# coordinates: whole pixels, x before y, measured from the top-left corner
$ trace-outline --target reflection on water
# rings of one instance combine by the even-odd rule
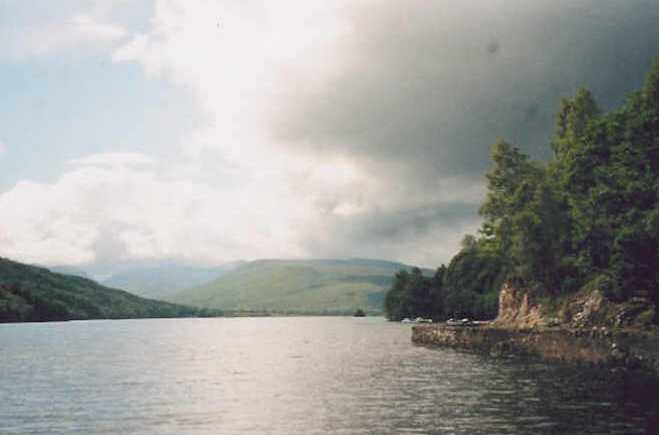
[[[0,433],[19,434],[37,433],[278,434],[522,434],[526,433],[599,434],[645,433],[648,416],[657,402],[658,384],[646,379],[596,371],[498,360],[449,350],[432,350],[411,345],[409,327],[375,318],[244,318],[98,321],[38,324],[0,325]]]

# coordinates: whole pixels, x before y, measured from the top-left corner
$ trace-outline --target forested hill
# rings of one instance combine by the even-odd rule
[[[654,64],[642,88],[629,96],[620,108],[606,113],[600,108],[588,90],[580,89],[573,98],[563,99],[556,117],[554,134],[548,145],[555,155],[550,162],[535,161],[504,140],[493,146],[493,166],[487,174],[488,192],[480,211],[484,221],[478,235],[466,237],[461,252],[432,279],[404,272],[399,274],[386,300],[387,314],[393,319],[416,314],[430,315],[439,319],[449,316],[494,317],[496,313],[495,297],[505,279],[547,300],[547,307],[573,295],[598,291],[611,302],[646,301],[657,308],[659,296],[659,58]]]
[[[105,287],[91,280],[77,276],[54,273],[44,268],[31,266],[0,258],[0,322],[45,321],[84,319],[148,318],[157,317],[185,317],[219,315],[218,311],[205,310],[141,298],[126,292]]]
[[[329,313],[338,314],[352,314],[357,308],[381,313],[385,290],[391,285],[394,274],[401,269],[410,270],[412,266],[380,260],[360,259],[284,260],[273,259],[247,262],[208,284],[182,291],[173,297],[172,301],[207,307],[231,310],[266,311],[281,313],[287,312],[313,314]]]

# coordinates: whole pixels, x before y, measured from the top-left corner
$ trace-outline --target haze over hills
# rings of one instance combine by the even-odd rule
[[[158,299],[167,299],[179,291],[188,288],[202,285],[214,280],[244,263],[240,261],[228,263],[217,267],[204,267],[185,265],[174,263],[165,263],[158,265],[142,267],[137,267],[117,272],[99,282],[109,287],[122,289],[143,297]]]
[[[55,273],[45,268],[23,264],[0,257],[0,322],[43,321],[90,319],[142,318],[159,317],[189,317],[221,314],[219,311],[210,311],[142,298],[121,290],[105,287],[89,279],[78,276]]]
[[[350,313],[359,308],[365,309],[372,313],[381,312],[385,292],[390,286],[396,273],[402,269],[410,270],[413,266],[381,260],[359,259],[337,260],[332,258],[322,260],[258,260],[245,263],[207,284],[181,291],[169,299],[175,302],[209,308],[218,308],[229,310],[311,313]],[[429,269],[423,273],[433,274]]]

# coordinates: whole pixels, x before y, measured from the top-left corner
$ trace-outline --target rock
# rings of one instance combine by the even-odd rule
[[[584,296],[578,297],[572,303],[572,307],[577,309],[577,311],[572,317],[571,326],[577,328],[583,328],[597,325],[601,325],[606,317],[604,313],[608,307],[608,302],[599,290],[595,290]]]
[[[651,323],[655,313],[655,308],[653,303],[646,298],[634,297],[619,306],[617,314],[615,316],[615,326],[619,327],[632,326],[646,326]]]
[[[617,303],[607,298],[601,290],[594,286],[587,286],[580,292],[562,297],[550,317],[543,309],[534,290],[521,288],[519,284],[509,281],[502,286],[499,297],[499,314],[491,326],[495,327],[524,330],[547,328],[565,327],[578,330],[583,328],[586,336],[595,337],[606,337],[611,335],[607,328],[647,327],[651,325],[655,316],[655,307],[651,300],[644,297],[634,297],[623,303]]]
[[[412,341],[416,344],[456,348],[474,351],[497,357],[539,358],[546,361],[556,361],[602,367],[607,367],[618,370],[640,369],[659,374],[659,337],[648,337],[643,341],[638,340],[640,332],[606,331],[610,334],[605,335],[601,328],[576,331],[565,329],[525,330],[506,328],[486,327],[462,328],[443,325],[417,325],[412,328]]]
[[[518,289],[510,283],[505,283],[501,290],[499,298],[499,312],[497,318],[494,322],[496,326],[520,329],[536,328],[546,325],[541,313],[541,308],[535,301],[535,299],[531,293],[527,291],[523,291]]]
[[[561,323],[560,319],[554,317],[549,319],[546,322],[546,326],[549,327],[558,327],[562,324]]]

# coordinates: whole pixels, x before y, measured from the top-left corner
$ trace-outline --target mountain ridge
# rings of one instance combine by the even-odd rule
[[[183,290],[167,300],[179,303],[185,303],[202,307],[229,310],[264,311],[285,313],[289,312],[313,314],[328,313],[343,314],[352,313],[358,308],[364,308],[371,313],[381,313],[384,293],[391,284],[394,275],[401,269],[411,270],[414,266],[392,261],[372,259],[353,258],[349,259],[261,259],[247,262],[209,283]],[[425,268],[424,273],[429,274],[433,272]]]

